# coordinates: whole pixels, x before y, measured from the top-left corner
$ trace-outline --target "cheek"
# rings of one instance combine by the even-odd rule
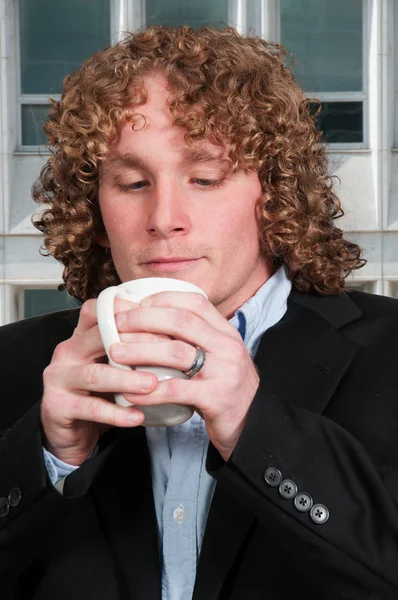
[[[121,241],[127,236],[131,238],[131,234],[140,230],[140,220],[136,211],[132,212],[131,207],[120,205],[116,206],[113,204],[112,206],[108,205],[101,207],[102,216],[105,228],[110,239],[113,239],[116,243]]]
[[[259,221],[259,212],[257,206],[257,201],[261,194],[261,189],[258,189],[258,195],[254,193],[249,196],[237,196],[227,198],[217,206],[217,210],[212,211],[207,217],[208,226],[207,230],[211,232],[218,244],[223,241],[229,245],[236,246],[237,242],[254,243],[258,241]]]

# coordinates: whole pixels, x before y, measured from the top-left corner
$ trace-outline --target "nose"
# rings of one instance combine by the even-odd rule
[[[150,235],[164,238],[168,238],[172,236],[184,235],[190,231],[191,223],[188,213],[188,202],[183,191],[176,181],[167,181],[159,182],[154,188],[148,203],[147,226],[147,230]]]

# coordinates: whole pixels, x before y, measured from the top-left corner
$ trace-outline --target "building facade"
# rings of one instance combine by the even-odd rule
[[[342,180],[336,190],[342,201],[345,212],[340,224],[350,238],[362,245],[367,263],[349,283],[370,292],[398,297],[398,0],[249,0],[92,0],[0,0],[0,325],[20,318],[73,305],[74,300],[56,290],[61,281],[62,267],[53,258],[40,255],[42,239],[31,223],[31,215],[37,208],[31,198],[31,186],[49,155],[40,125],[45,118],[50,97],[59,97],[63,78],[93,52],[119,39],[123,33],[149,24],[190,25],[211,24],[218,27],[228,23],[243,33],[256,34],[270,41],[281,41],[294,56],[293,73],[308,95],[322,101],[322,110],[317,120],[329,146],[330,170]]]

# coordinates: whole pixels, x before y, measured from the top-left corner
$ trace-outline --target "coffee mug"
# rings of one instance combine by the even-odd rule
[[[207,298],[206,293],[199,287],[191,283],[171,278],[154,277],[150,278],[137,279],[104,289],[97,298],[97,318],[100,333],[108,359],[110,365],[122,369],[132,369],[154,373],[160,381],[174,377],[186,379],[188,378],[182,371],[172,368],[157,366],[141,366],[137,367],[122,365],[113,361],[109,355],[109,348],[113,344],[121,341],[115,322],[114,307],[114,301],[116,297],[126,299],[138,304],[147,296],[164,291],[178,291],[199,293]],[[136,407],[144,413],[145,419],[142,425],[153,427],[178,425],[188,420],[194,412],[194,408],[188,405],[164,404],[165,405],[143,406]],[[122,406],[132,406],[121,394],[115,393],[115,402]]]

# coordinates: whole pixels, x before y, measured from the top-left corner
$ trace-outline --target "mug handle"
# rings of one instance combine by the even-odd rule
[[[127,370],[134,368],[127,365],[116,364],[109,356],[109,349],[112,344],[120,342],[120,337],[115,323],[114,306],[115,297],[123,298],[131,301],[131,299],[126,291],[122,288],[115,286],[104,289],[97,299],[97,320],[101,336],[110,365]]]

